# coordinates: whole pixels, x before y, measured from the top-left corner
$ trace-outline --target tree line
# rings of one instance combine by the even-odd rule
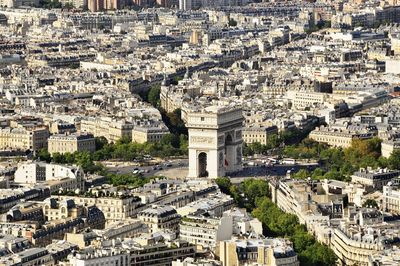
[[[297,254],[301,265],[308,266],[331,266],[335,265],[337,259],[333,251],[327,246],[316,241],[313,236],[308,233],[306,227],[300,224],[296,215],[286,213],[282,211],[273,203],[269,197],[268,183],[263,180],[247,179],[239,185],[233,185],[228,177],[224,177],[215,180],[221,191],[232,196],[239,207],[244,207],[256,218],[262,222],[265,236],[274,237],[282,237],[290,239]]]
[[[184,134],[179,136],[172,134],[167,134],[159,142],[153,143],[147,142],[142,144],[130,141],[128,138],[122,138],[115,143],[110,143],[103,137],[95,137],[96,151],[92,153],[85,151],[81,152],[67,153],[62,154],[58,153],[50,154],[47,149],[43,149],[38,152],[36,157],[42,161],[51,162],[62,164],[75,164],[81,166],[85,172],[93,173],[101,170],[101,164],[94,162],[99,161],[109,160],[111,159],[125,161],[142,160],[146,154],[155,157],[165,157],[185,155],[187,154],[188,139]]]
[[[285,147],[283,154],[288,157],[296,159],[314,159],[320,161],[320,167],[311,172],[307,170],[303,169],[293,175],[293,177],[302,179],[310,177],[314,179],[331,179],[343,181],[350,181],[353,173],[361,168],[371,167],[375,169],[379,167],[383,168],[400,169],[400,151],[395,150],[388,159],[381,155],[381,140],[375,136],[375,138],[364,140],[355,139],[348,148],[334,147],[330,147],[326,144],[317,142],[310,139],[305,139],[299,144]]]

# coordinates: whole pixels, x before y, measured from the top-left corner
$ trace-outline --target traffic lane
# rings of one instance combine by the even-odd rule
[[[183,168],[188,167],[188,160],[186,159],[178,159],[174,160],[169,160],[156,165],[146,166],[120,166],[107,168],[111,171],[118,174],[125,174],[132,173],[136,170],[140,170],[144,171],[143,175],[146,176],[150,176],[155,175],[159,172],[165,169]],[[171,166],[166,166],[169,165]],[[156,167],[157,169],[154,168]]]

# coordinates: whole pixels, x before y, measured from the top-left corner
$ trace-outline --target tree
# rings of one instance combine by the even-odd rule
[[[95,144],[96,150],[99,150],[104,148],[104,146],[108,144],[108,140],[104,137],[103,136],[99,137],[95,137]]]
[[[309,171],[308,171],[305,169],[300,169],[297,173],[293,174],[293,178],[300,179],[305,179],[309,177],[310,177],[310,175]]]
[[[395,149],[389,157],[387,161],[387,163],[390,169],[400,169],[400,150]]]
[[[220,177],[215,180],[215,181],[221,191],[222,192],[226,194],[230,194],[230,188],[232,184],[230,180],[230,178],[226,177]]]
[[[269,195],[269,189],[268,184],[267,182],[263,180],[251,179],[247,179],[240,185],[240,189],[244,195],[246,202],[246,208],[250,210],[255,208],[256,203],[257,199],[265,197]]]
[[[230,18],[229,21],[229,26],[232,27],[236,27],[238,23],[237,22],[237,21],[232,18]]]
[[[363,203],[363,207],[375,208],[379,208],[378,204],[377,203],[374,199],[368,199]]]
[[[45,161],[49,163],[50,161],[51,163],[51,155],[48,151],[47,149],[42,149],[38,151],[37,156],[39,160]]]
[[[155,87],[151,87],[151,89],[149,91],[147,98],[148,102],[152,104],[154,107],[158,107],[160,104],[160,93],[161,91],[160,86],[153,86]]]

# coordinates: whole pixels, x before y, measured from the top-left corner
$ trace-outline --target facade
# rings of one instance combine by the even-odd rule
[[[395,178],[399,176],[400,172],[386,169],[375,169],[377,170],[367,169],[361,168],[360,170],[354,173],[351,177],[352,179],[352,183],[356,183],[359,184],[376,189],[381,189]]]
[[[16,128],[6,128],[0,129],[0,150],[26,150],[37,151],[43,148],[47,148],[48,139],[49,135],[49,130],[45,127],[20,127]]]
[[[58,199],[62,201],[64,200],[73,199],[76,204],[83,205],[95,205],[103,212],[106,219],[108,223],[119,221],[134,216],[141,210],[137,208],[141,205],[140,199],[132,196],[125,196],[117,197],[119,196],[109,197],[99,197],[67,196],[58,196]]]
[[[170,133],[168,129],[165,125],[162,125],[158,126],[135,126],[132,130],[132,142],[143,143],[148,142],[150,143],[159,142],[162,138]]]
[[[108,119],[96,118],[88,118],[83,120],[82,120],[80,124],[80,128],[81,132],[85,132],[93,134],[95,137],[99,137],[103,136],[110,142],[115,142],[121,138],[125,138],[132,139],[132,131],[133,125],[127,122],[123,121],[116,121]]]
[[[210,248],[215,249],[219,241],[226,240],[230,239],[232,237],[233,227],[233,221],[232,217],[226,216],[228,217],[217,218],[196,216],[192,215],[187,216],[182,218],[181,223],[179,227],[180,234],[180,238],[189,242],[190,243],[206,248]]]
[[[337,129],[333,129],[325,127],[315,128],[309,135],[309,138],[319,142],[327,143],[328,145],[345,148],[350,147],[353,139],[368,139],[372,138],[376,136],[376,132],[361,132],[353,131],[345,129],[346,130]]]
[[[382,141],[381,146],[381,153],[383,157],[388,158],[389,158],[393,151],[398,150],[400,149],[400,141],[396,140],[389,140],[385,141]]]
[[[356,228],[345,224],[341,224],[341,225],[333,230],[332,236],[331,247],[337,256],[340,264],[343,265],[352,265],[369,266],[369,257],[385,249],[385,246],[382,240],[383,239],[379,239],[380,235],[375,233],[373,228],[368,228],[365,233],[361,234]]]
[[[254,264],[258,265],[273,266],[285,265],[286,266],[299,266],[300,263],[292,246],[288,245],[284,239],[233,239],[220,242],[220,258],[223,266],[229,266],[250,265]]]
[[[400,214],[400,190],[396,189],[390,185],[383,187],[382,209],[384,211],[390,212],[396,214]]]
[[[216,178],[238,171],[242,170],[242,125],[243,119],[242,110],[233,108],[226,107],[210,106],[201,111],[194,112],[188,111],[186,125],[189,130],[189,177],[203,177]]]
[[[79,167],[59,165],[57,164],[53,164],[34,162],[32,163],[24,163],[19,166],[15,173],[14,182],[24,184],[34,184],[42,182],[48,182],[67,179],[71,179],[76,180],[76,188],[83,190],[84,188],[84,172]]]
[[[142,211],[138,214],[138,219],[147,225],[150,233],[154,233],[159,231],[172,230],[170,231],[175,232],[178,230],[179,226],[180,217],[175,209],[169,206],[159,206],[155,205],[150,208],[146,209]]]
[[[59,134],[53,135],[48,139],[48,150],[50,154],[58,153],[62,154],[66,153],[83,152],[81,151],[95,152],[95,139],[93,135],[89,134],[73,134],[69,135],[65,134]]]
[[[268,143],[268,139],[273,135],[277,135],[278,133],[278,129],[275,125],[270,127],[247,127],[243,128],[243,140],[246,144],[255,143],[259,143],[265,145]]]
[[[31,248],[14,254],[10,254],[5,256],[1,256],[0,261],[0,265],[8,266],[19,265],[27,266],[44,265],[52,265],[54,261],[53,260],[50,253],[44,248],[40,248],[34,247],[36,248]]]

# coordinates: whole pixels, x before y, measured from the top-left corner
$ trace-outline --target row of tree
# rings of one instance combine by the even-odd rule
[[[272,149],[278,148],[284,146],[289,147],[304,140],[308,135],[312,128],[303,130],[297,128],[292,129],[283,131],[278,134],[274,134],[268,137],[266,144],[261,144],[257,142],[249,144],[245,144],[243,148],[243,154],[246,156],[257,154],[266,154]]]
[[[400,169],[400,151],[394,151],[389,158],[381,157],[381,141],[378,137],[366,140],[353,140],[351,146],[347,148],[331,147],[325,144],[316,142],[310,139],[306,139],[297,145],[286,147],[283,152],[285,156],[297,159],[308,159],[310,158],[320,160],[321,167],[311,172],[304,169],[294,174],[293,177],[302,179],[310,177],[314,179],[332,179],[345,181],[349,181],[352,174],[360,168],[370,167],[375,168],[382,167],[380,168]]]
[[[108,143],[104,137],[95,138],[96,146],[96,151],[93,153],[86,152],[64,153],[66,154],[55,153],[52,155],[45,149],[39,151],[37,156],[40,160],[63,164],[75,164],[81,166],[84,171],[92,173],[101,170],[101,164],[96,164],[93,162],[113,159],[125,161],[141,160],[146,154],[155,157],[165,157],[185,155],[187,154],[188,139],[185,135],[178,136],[174,134],[168,134],[161,139],[160,142],[154,143],[132,143],[129,139],[123,138],[114,143]]]
[[[332,250],[328,247],[315,241],[314,237],[307,232],[305,226],[299,224],[297,216],[283,212],[270,200],[269,195],[268,182],[261,180],[247,179],[239,185],[233,185],[228,177],[218,178],[216,181],[221,191],[232,196],[240,207],[244,207],[263,223],[264,234],[268,236],[289,238],[292,241],[296,252],[302,265],[311,266],[333,266],[336,262],[336,257]]]

